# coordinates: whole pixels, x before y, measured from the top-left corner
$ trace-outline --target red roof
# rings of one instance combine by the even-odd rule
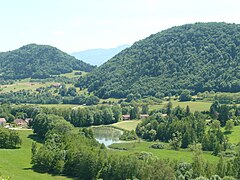
[[[0,123],[6,123],[6,119],[4,118],[0,118]]]

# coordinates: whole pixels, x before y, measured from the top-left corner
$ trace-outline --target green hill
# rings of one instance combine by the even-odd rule
[[[59,75],[59,74],[72,72],[74,70],[80,70],[89,72],[94,69],[94,67],[63,52],[54,47],[46,45],[29,44],[18,49],[13,51],[5,52],[0,53],[0,75],[5,79],[11,79],[34,78],[46,78],[52,75]]]
[[[76,86],[87,87],[90,92],[93,92],[100,97],[104,98],[113,97],[126,97],[126,95],[132,93],[134,94],[139,93],[143,96],[150,95],[155,96],[159,93],[170,94],[178,94],[184,89],[188,89],[194,94],[198,92],[208,91],[233,92],[240,91],[240,25],[223,23],[195,23],[171,28],[150,36],[133,44],[131,47],[126,49],[92,72],[78,83]]]

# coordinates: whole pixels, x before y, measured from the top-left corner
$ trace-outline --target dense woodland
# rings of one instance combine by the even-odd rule
[[[1,78],[5,80],[8,79],[21,79],[28,78],[41,79],[48,78],[52,75],[57,75],[71,72],[74,70],[80,70],[88,72],[94,69],[95,67],[88,64],[80,60],[75,59],[74,57],[67,54],[61,51],[54,47],[43,45],[29,44],[13,51],[5,52],[0,53],[0,64]]]
[[[238,92],[240,88],[240,47],[240,25],[235,24],[217,23],[195,23],[171,28],[150,36],[147,38],[135,43],[130,47],[121,52],[110,60],[79,81],[76,85],[82,87],[87,87],[90,92],[94,92],[98,97],[103,98],[114,97],[118,98],[125,97],[131,93],[135,94],[139,93],[143,96],[158,96],[159,93],[176,95],[181,93],[184,89],[188,89],[191,93],[195,94],[206,91],[229,92]]]

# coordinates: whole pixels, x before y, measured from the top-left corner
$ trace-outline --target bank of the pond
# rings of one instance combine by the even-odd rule
[[[106,147],[114,143],[117,143],[124,142],[120,140],[120,138],[123,133],[123,131],[109,126],[95,126],[93,127],[92,127],[95,139],[100,143],[103,143]]]

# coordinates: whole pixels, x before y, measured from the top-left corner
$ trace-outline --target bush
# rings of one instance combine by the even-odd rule
[[[165,145],[160,143],[157,143],[153,144],[149,147],[156,149],[164,149],[165,147]]]

